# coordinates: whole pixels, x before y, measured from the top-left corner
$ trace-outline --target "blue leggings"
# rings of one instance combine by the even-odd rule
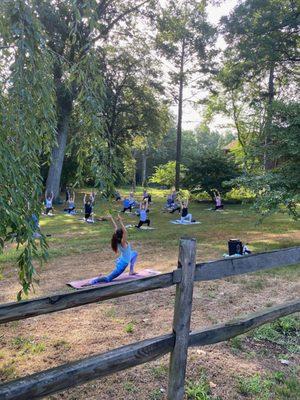
[[[113,271],[108,275],[103,277],[99,277],[94,279],[90,281],[90,284],[94,284],[104,282],[108,283],[109,282],[116,278],[124,272],[129,263],[121,258],[116,259],[116,265]],[[135,263],[137,258],[138,254],[136,251],[132,251],[131,253],[130,268],[130,272],[133,272]]]

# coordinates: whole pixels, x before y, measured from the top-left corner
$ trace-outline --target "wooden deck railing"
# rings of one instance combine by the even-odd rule
[[[227,340],[280,317],[300,311],[300,299],[271,308],[225,323],[197,331],[190,332],[190,324],[194,281],[203,281],[216,279],[278,267],[300,264],[300,247],[290,248],[246,256],[197,264],[195,263],[196,243],[194,239],[181,239],[180,244],[178,268],[172,272],[152,277],[90,289],[84,289],[77,292],[71,292],[14,303],[0,305],[0,323],[4,323],[58,311],[141,292],[169,287],[176,284],[176,292],[172,333],[125,346],[105,353],[70,363],[0,385],[0,400],[37,399],[122,370],[151,361],[166,354],[171,352],[169,372],[168,400],[182,400],[184,393],[184,385],[187,357],[187,350],[189,346],[202,346]]]

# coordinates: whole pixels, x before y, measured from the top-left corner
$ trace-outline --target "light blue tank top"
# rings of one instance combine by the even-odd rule
[[[140,221],[144,222],[145,221],[147,220],[147,214],[146,210],[142,209],[138,212],[140,212]]]
[[[118,249],[120,253],[120,258],[125,262],[129,263],[131,259],[131,248],[130,243],[129,245],[128,243],[126,248],[123,248],[121,244],[118,244]]]

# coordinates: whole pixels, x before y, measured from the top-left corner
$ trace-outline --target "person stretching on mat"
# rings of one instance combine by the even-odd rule
[[[54,196],[53,191],[51,191],[51,195],[47,195],[47,191],[46,189],[45,196],[45,204],[46,208],[45,210],[45,214],[48,215],[50,211],[53,211],[53,200]]]
[[[146,200],[145,202],[141,202],[140,205],[139,215],[140,219],[138,225],[134,226],[137,228],[142,228],[140,227],[144,224],[147,224],[148,228],[150,225],[150,220],[147,215],[147,214],[149,211],[148,205],[148,201]]]
[[[132,209],[132,206],[130,202],[130,199],[126,198],[123,201],[123,208],[122,212],[125,213],[128,209],[131,213]]]
[[[73,196],[71,196],[71,193],[68,201],[68,207],[63,211],[70,213],[68,214],[75,213],[75,193],[73,190]]]
[[[93,210],[93,204],[91,200],[91,196],[87,201],[86,196],[86,194],[84,194],[83,202],[84,206],[85,218],[86,223],[89,219],[91,222],[91,217]]]
[[[130,245],[127,241],[127,231],[120,216],[118,216],[118,220],[121,228],[118,228],[117,224],[111,215],[109,217],[113,224],[114,228],[114,232],[112,236],[111,243],[112,250],[117,254],[119,250],[120,256],[121,257],[117,258],[114,270],[109,274],[107,276],[94,278],[89,283],[89,285],[92,285],[103,282],[110,282],[117,277],[123,273],[130,263],[130,270],[129,274],[134,276],[134,266],[138,255],[137,252],[132,250]]]
[[[180,222],[185,223],[183,222],[187,222],[191,223],[192,221],[192,214],[188,213],[188,200],[187,200],[183,202],[180,202],[181,206],[181,217]]]
[[[66,190],[66,192],[65,195],[66,193],[65,202],[67,205],[68,201],[69,200],[71,195],[70,189],[67,185]]]
[[[215,209],[213,210],[223,210],[224,206],[223,207],[221,196],[219,192],[217,191],[215,191],[214,194],[215,201],[216,205],[215,203]]]
[[[150,194],[148,193],[146,189],[144,189],[143,194],[143,201],[147,200],[148,202],[149,205],[152,201],[152,198]]]

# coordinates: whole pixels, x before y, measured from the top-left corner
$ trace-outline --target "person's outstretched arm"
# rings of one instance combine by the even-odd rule
[[[54,194],[52,190],[51,192],[51,202],[53,200],[54,196]]]
[[[84,194],[83,201],[84,206],[86,202],[86,194]]]
[[[75,203],[75,191],[73,191],[73,200]]]
[[[122,247],[125,247],[127,243],[127,231],[125,226],[124,225],[122,218],[121,218],[119,214],[118,216],[118,220],[120,223],[121,228],[123,233],[122,242],[121,241]]]
[[[118,227],[115,221],[112,216],[113,215],[109,215],[109,219],[110,218],[115,230],[116,232],[118,228]]]

